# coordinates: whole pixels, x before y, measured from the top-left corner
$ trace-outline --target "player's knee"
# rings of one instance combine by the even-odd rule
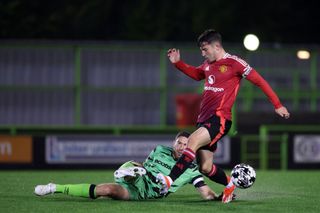
[[[203,174],[209,174],[211,172],[212,164],[206,163],[202,164],[200,166],[200,172]]]
[[[100,184],[102,185],[98,185],[96,188],[96,195],[99,196],[111,196],[113,192],[112,186],[110,185],[104,184]]]
[[[198,151],[199,145],[197,141],[196,138],[192,137],[191,136],[188,140],[188,142],[187,147],[195,152],[197,149]]]
[[[211,142],[210,137],[210,135],[204,134],[200,132],[198,133],[194,133],[188,138],[188,142],[187,147],[192,150],[195,151],[197,151],[199,148],[204,146],[210,143]]]

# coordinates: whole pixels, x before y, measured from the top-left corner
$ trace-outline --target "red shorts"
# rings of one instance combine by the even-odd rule
[[[211,141],[210,143],[200,148],[201,151],[201,149],[208,150],[214,152],[216,151],[217,147],[217,141],[218,141],[229,132],[230,129],[232,124],[232,121],[225,119],[225,118],[214,115],[204,122],[198,123],[197,126],[198,128],[203,127],[207,129],[210,135]]]

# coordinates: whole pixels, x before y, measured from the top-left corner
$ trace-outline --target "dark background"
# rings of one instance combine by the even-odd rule
[[[296,43],[313,44],[320,43],[319,28],[320,13],[317,1],[292,1],[288,0],[252,1],[206,0],[129,0],[57,0],[53,1],[27,0],[0,0],[0,39],[44,39],[99,40],[160,41],[194,41],[203,30],[209,28],[214,28],[222,33],[225,42],[241,42],[245,34],[254,32],[263,42],[286,43]]]

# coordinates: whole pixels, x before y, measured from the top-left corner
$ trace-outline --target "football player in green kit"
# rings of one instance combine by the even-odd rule
[[[69,184],[65,185],[50,183],[46,185],[39,185],[35,187],[34,193],[40,196],[59,193],[73,196],[90,198],[107,197],[120,200],[144,200],[146,199],[161,198],[165,196],[160,194],[161,184],[157,182],[155,176],[160,173],[168,175],[179,157],[180,157],[187,145],[188,138],[190,134],[186,132],[179,132],[176,136],[172,147],[170,147],[159,145],[151,152],[145,161],[141,164],[131,161],[127,162],[114,172],[115,183],[105,183],[97,185],[93,184]],[[174,193],[181,187],[189,183],[193,184],[204,200],[221,200],[222,196],[218,196],[206,185],[202,176],[196,163],[192,163],[185,173],[178,178],[171,186],[169,193]]]

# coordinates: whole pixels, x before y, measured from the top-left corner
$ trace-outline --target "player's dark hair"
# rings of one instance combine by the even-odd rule
[[[213,42],[220,42],[218,43],[222,44],[222,40],[221,35],[220,33],[213,29],[208,29],[204,31],[198,38],[197,43],[199,47],[205,42],[209,44]]]
[[[177,138],[182,136],[188,138],[190,135],[191,134],[185,131],[181,131],[176,135],[175,139],[177,139]]]

